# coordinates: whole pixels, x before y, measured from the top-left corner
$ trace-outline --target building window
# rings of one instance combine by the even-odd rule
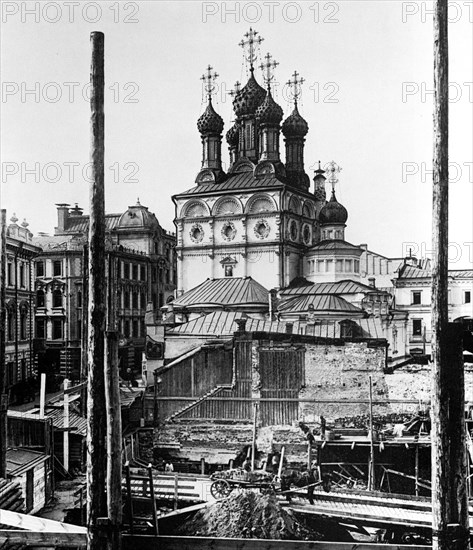
[[[355,273],[359,273],[359,264],[360,264],[359,260],[354,260],[354,271]]]
[[[27,338],[27,310],[26,308],[22,308],[20,314],[20,340],[26,340]]]
[[[412,324],[412,332],[413,336],[421,336],[422,334],[422,320],[420,319],[413,319]]]
[[[62,339],[63,335],[63,323],[62,319],[53,319],[52,322],[52,339],[55,340]]]
[[[139,266],[134,264],[133,263],[132,269],[133,277],[131,277],[135,280],[138,280],[138,272]]]
[[[13,284],[13,267],[12,263],[8,263],[7,266],[7,284],[10,286],[14,285]]]
[[[471,291],[465,291],[464,294],[464,304],[471,303]]]
[[[146,279],[146,266],[143,266],[143,264],[140,268],[140,279],[143,281],[147,280]]]
[[[125,290],[124,293],[124,308],[126,308],[126,309],[130,307],[130,292],[129,292]]]
[[[62,261],[60,260],[56,260],[54,261],[53,262],[53,276],[61,276],[62,274]]]
[[[145,293],[141,293],[141,309],[146,309],[146,297]]]
[[[224,268],[225,277],[233,277],[233,266],[231,265],[225,265]]]
[[[40,289],[36,293],[36,307],[45,307],[45,295],[44,291]]]
[[[132,329],[133,327],[133,332],[132,336],[135,338],[139,337],[139,321],[137,320],[133,320]]]
[[[78,319],[77,322],[77,338],[80,339],[82,338],[82,323],[81,319]]]
[[[158,300],[159,300],[158,305],[159,308],[163,307],[164,303],[164,298],[163,293],[159,293]]]
[[[125,279],[129,279],[130,277],[130,265],[129,263],[125,263],[124,266],[124,277]]]
[[[137,309],[138,307],[138,292],[136,291],[134,291],[132,295],[132,308]]]
[[[45,274],[44,266],[44,262],[42,261],[38,261],[40,262],[36,262],[35,266],[36,270],[36,276],[39,277],[43,277]]]
[[[77,308],[82,308],[82,291],[79,290],[77,293]]]
[[[8,308],[7,319],[7,340],[10,341],[14,341],[15,339],[15,325],[16,319],[15,310],[15,306],[11,306]]]
[[[62,301],[63,297],[62,296],[62,292],[58,289],[57,289],[53,291],[52,296],[52,307],[55,308],[62,307]]]
[[[129,337],[130,335],[130,322],[131,321],[127,320],[124,325],[124,335],[125,337]]]
[[[352,272],[353,266],[352,268],[353,261],[351,260],[345,260],[345,272]]]
[[[333,272],[333,260],[326,260],[326,272]]]
[[[37,319],[36,322],[36,338],[43,339],[46,337],[45,324],[45,320],[43,319]]]
[[[421,296],[422,292],[420,291],[413,291],[412,294],[412,299],[411,304],[414,305],[420,305],[421,303]]]
[[[24,288],[25,286],[25,268],[24,264],[20,264],[19,269],[20,287]]]
[[[342,260],[336,260],[336,272],[343,272],[344,261]]]

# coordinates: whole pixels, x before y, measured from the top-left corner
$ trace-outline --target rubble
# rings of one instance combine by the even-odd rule
[[[274,495],[267,495],[252,491],[242,491],[231,495],[227,498],[217,502],[196,513],[194,517],[179,528],[176,534],[192,536],[207,536],[229,538],[247,538],[293,540],[322,540],[323,536],[313,529],[309,529],[296,519],[292,512],[282,507]]]

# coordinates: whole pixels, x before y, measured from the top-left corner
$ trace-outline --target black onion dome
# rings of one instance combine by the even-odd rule
[[[297,105],[295,105],[294,110],[282,124],[282,131],[285,137],[304,137],[308,132],[308,125],[304,118],[300,114],[297,108]]]
[[[210,100],[209,103],[205,111],[199,118],[197,122],[197,128],[201,134],[206,134],[210,133],[221,134],[223,130],[224,124],[223,120],[214,109]]]
[[[226,134],[226,140],[229,146],[234,146],[238,145],[239,139],[239,130],[237,124],[235,123],[228,131]]]
[[[348,217],[348,213],[345,207],[338,202],[335,196],[335,192],[333,190],[332,195],[330,199],[321,210],[319,216],[319,220],[320,224],[345,224]]]
[[[281,107],[275,102],[269,90],[266,95],[265,99],[261,105],[257,108],[256,113],[256,117],[260,123],[268,123],[279,124],[283,117],[283,111]]]
[[[252,72],[247,84],[237,93],[233,102],[234,112],[238,117],[243,115],[254,114],[256,110],[265,98],[266,92],[257,82]]]

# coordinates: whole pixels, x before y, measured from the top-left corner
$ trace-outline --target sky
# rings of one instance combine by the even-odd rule
[[[226,133],[233,120],[230,92],[237,80],[245,83],[248,75],[239,43],[251,26],[263,39],[259,54],[271,53],[276,62],[274,96],[288,117],[292,109],[284,84],[296,69],[305,80],[299,110],[310,126],[305,146],[305,168],[311,179],[318,160],[324,164],[334,160],[341,168],[336,198],[349,210],[346,239],[355,244],[368,243],[370,249],[387,256],[400,257],[410,249],[420,257],[431,252],[433,65],[433,2],[395,0],[279,2],[195,2],[191,1],[101,2],[16,2],[2,1],[1,46],[1,206],[21,220],[26,219],[32,232],[53,233],[57,220],[55,203],[77,203],[89,213],[89,108],[90,31],[105,32],[106,212],[122,212],[137,199],[155,213],[164,229],[173,230],[174,207],[170,195],[192,188],[201,163],[201,141],[195,122],[206,107],[200,78],[209,63],[219,74],[214,107],[224,120]],[[450,249],[451,269],[473,268],[472,185],[473,181],[472,136],[473,77],[472,42],[473,2],[450,1]],[[224,140],[223,162],[228,168],[228,151]],[[258,68],[256,78],[263,82]]]

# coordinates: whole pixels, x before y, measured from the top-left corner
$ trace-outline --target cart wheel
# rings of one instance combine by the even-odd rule
[[[213,482],[210,488],[211,495],[215,498],[219,499],[227,497],[231,492],[232,488],[228,481],[224,479],[220,479]]]

